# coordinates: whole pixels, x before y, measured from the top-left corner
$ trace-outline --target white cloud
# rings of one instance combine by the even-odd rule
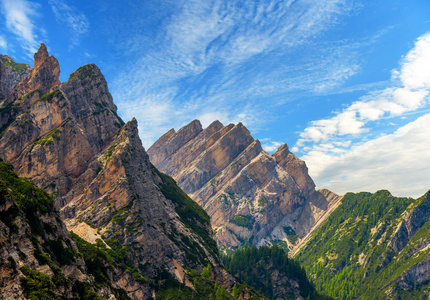
[[[303,157],[309,168],[310,174],[320,188],[324,187],[338,193],[367,191],[374,192],[381,189],[389,189],[394,195],[418,197],[430,189],[430,153],[428,145],[430,138],[430,114],[427,114],[400,128],[395,132],[358,145],[353,146],[350,150],[340,155],[329,153],[324,150],[314,148]]]
[[[4,37],[0,35],[0,48],[5,49],[7,48],[7,43]]]
[[[402,59],[399,70],[393,70],[392,86],[378,91],[371,92],[364,96],[330,118],[314,121],[301,133],[295,149],[304,151],[303,159],[307,162],[311,175],[320,187],[328,188],[339,193],[350,191],[358,192],[363,190],[372,191],[385,188],[398,195],[409,196],[419,196],[430,188],[429,182],[430,153],[427,142],[430,137],[430,114],[421,117],[398,129],[392,135],[378,129],[377,123],[387,118],[399,117],[399,119],[406,120],[406,115],[424,112],[423,108],[428,104],[430,89],[430,33],[418,38],[413,49]],[[371,140],[360,140],[366,132],[380,136],[374,139],[371,134],[365,137]],[[393,122],[382,122],[387,126],[396,126]]]
[[[49,4],[50,4],[53,11],[56,19],[60,23],[64,23],[71,30],[72,34],[72,45],[78,44],[81,36],[88,32],[89,26],[89,22],[87,18],[84,14],[77,11],[77,9],[65,3],[65,0],[48,0]]]
[[[430,88],[430,72],[427,70],[430,70],[430,33],[427,33],[419,38],[415,44],[414,49],[409,52],[404,59],[400,72],[395,72],[401,80],[405,87],[409,89],[415,89]]]
[[[2,11],[5,16],[6,20],[6,28],[12,32],[20,38],[22,42],[23,48],[27,50],[30,55],[36,52],[39,44],[37,35],[35,32],[35,26],[32,21],[35,16],[37,16],[37,12],[38,4],[34,3],[24,0],[1,0]]]
[[[160,102],[169,103],[171,114],[165,116],[158,125],[171,129],[198,117],[206,125],[217,119],[224,123],[241,121],[255,132],[268,118],[266,113],[285,99],[272,99],[283,93],[299,89],[319,93],[324,92],[342,83],[357,72],[359,66],[353,61],[360,47],[347,41],[338,43],[331,48],[326,45],[313,44],[318,48],[318,54],[310,50],[304,61],[297,62],[293,57],[294,51],[301,52],[296,48],[314,40],[316,36],[335,25],[339,17],[349,13],[352,9],[351,0],[328,0],[323,3],[304,0],[288,1],[279,5],[278,1],[267,1],[263,2],[210,0],[206,1],[191,0],[165,4],[170,8],[173,4],[178,7],[164,19],[156,37],[126,36],[132,41],[122,41],[117,45],[133,45],[123,50],[137,58],[119,74],[111,90],[123,113],[128,116],[137,116],[143,132],[152,131],[155,139],[165,132],[154,132],[155,127],[139,116],[139,111],[145,111],[144,105],[158,105],[155,100],[142,103],[141,99],[156,99]],[[145,40],[145,50],[135,46]],[[142,108],[138,108],[130,102],[140,103]],[[142,133],[147,135],[144,139],[150,142],[149,133]],[[172,92],[166,97],[165,89]]]
[[[368,122],[378,120],[384,117],[398,116],[422,108],[427,102],[430,91],[430,48],[430,33],[419,38],[416,43],[414,48],[407,54],[401,65],[400,70],[393,70],[394,79],[400,78],[403,86],[397,87],[393,87],[371,93],[352,104],[341,112],[337,113],[333,118],[314,121],[301,134],[297,145],[302,145],[307,142],[315,142],[326,141],[337,136],[350,135],[356,135],[367,131],[370,129],[365,127]]]
[[[262,144],[262,148],[266,151],[270,153],[272,153],[276,151],[283,143],[278,142],[274,141],[270,141],[268,142],[263,142]]]

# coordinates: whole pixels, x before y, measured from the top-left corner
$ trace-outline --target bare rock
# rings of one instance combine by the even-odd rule
[[[10,57],[6,55],[0,55],[0,100],[5,99],[13,88],[24,78],[30,73],[31,69],[29,65],[25,64],[17,63]]]
[[[274,240],[286,239],[287,235],[292,233],[285,228],[291,228],[300,237],[306,235],[323,212],[327,210],[329,202],[336,198],[330,191],[320,192],[315,190],[315,185],[310,177],[305,163],[290,152],[287,145],[282,145],[275,154],[271,155],[263,150],[259,141],[253,139],[246,127],[241,124],[223,126],[219,121],[215,121],[181,146],[176,145],[174,152],[168,142],[175,136],[173,129],[161,137],[148,151],[152,163],[161,170],[174,177],[180,187],[205,209],[210,216],[212,225],[215,230],[218,244],[225,247],[236,247],[249,238],[257,245],[262,245]]]
[[[95,65],[86,65],[73,72],[66,83],[58,82],[59,68],[57,60],[48,53],[43,43],[35,56],[34,69],[8,95],[0,120],[3,133],[0,137],[0,156],[12,163],[19,175],[27,177],[40,187],[46,189],[55,199],[55,206],[60,210],[69,230],[74,230],[90,243],[100,236],[108,247],[121,252],[127,262],[127,269],[115,263],[112,272],[116,283],[115,287],[122,288],[134,299],[152,299],[153,290],[149,282],[167,270],[173,277],[179,265],[183,270],[192,269],[201,270],[210,262],[217,273],[221,272],[216,244],[211,238],[212,232],[208,215],[199,207],[193,207],[194,211],[182,214],[181,205],[195,204],[181,192],[172,179],[153,168],[139,138],[135,119],[125,124],[118,116],[104,77]],[[167,134],[161,144],[167,148],[159,158],[167,158],[203,131],[197,119],[181,130]],[[172,191],[184,198],[169,196]],[[91,233],[88,226],[94,229]]]

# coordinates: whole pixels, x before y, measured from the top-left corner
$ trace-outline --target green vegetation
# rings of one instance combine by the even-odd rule
[[[55,286],[49,276],[43,273],[33,270],[26,266],[24,266],[20,269],[24,276],[21,280],[22,286],[24,291],[24,295],[27,299],[34,300],[44,299],[45,300],[56,300],[57,298],[53,290]]]
[[[130,300],[125,291],[121,289],[116,290],[110,285],[109,272],[113,270],[111,264],[119,260],[117,257],[121,255],[126,259],[126,255],[124,253],[118,254],[119,250],[109,250],[106,246],[101,240],[97,240],[96,244],[92,244],[84,240],[77,235],[71,232],[72,238],[75,242],[78,248],[79,252],[82,256],[85,262],[88,272],[93,276],[97,286],[100,287],[105,284],[111,287],[116,293],[116,298],[119,300]],[[115,257],[113,257],[107,252],[112,251],[109,253],[114,253]],[[143,277],[144,276],[136,272],[139,276]],[[79,288],[85,290],[85,287],[81,287]],[[134,275],[131,276],[135,277]]]
[[[217,177],[221,176],[222,174],[222,172],[219,173],[213,177],[210,181],[210,184],[213,185],[214,185],[214,183]]]
[[[426,288],[419,287],[414,291],[405,291],[398,286],[399,276],[411,266],[419,263],[430,254],[429,248],[412,256],[407,253],[412,247],[430,236],[430,220],[421,227],[402,252],[396,253],[390,246],[391,240],[404,212],[422,202],[422,198],[417,200],[393,197],[388,191],[379,191],[375,194],[365,193],[349,193],[344,196],[342,203],[314,233],[306,248],[302,250],[298,258],[313,279],[318,289],[323,291],[338,299],[386,299],[386,290],[393,288],[396,292],[398,299],[420,299],[425,296],[427,300]]]
[[[152,165],[152,170],[160,177],[162,181],[159,188],[166,198],[172,201],[175,206],[175,210],[184,224],[186,226],[202,238],[207,250],[212,254],[214,258],[218,258],[218,249],[216,243],[211,236],[207,228],[210,228],[210,218],[204,210],[184,192],[179,188],[173,178],[160,172]]]
[[[86,77],[94,77],[97,75],[93,72],[94,70],[94,65],[90,64],[88,64],[78,68],[75,72],[71,73],[68,80],[70,80],[72,79],[79,74],[79,78],[83,79]]]
[[[63,96],[63,95],[61,91],[57,89],[57,90],[54,91],[50,93],[47,93],[41,97],[38,101],[45,101],[51,103],[52,103],[52,99],[60,97],[61,99]]]
[[[224,194],[222,194],[218,196],[218,199],[223,200],[224,204],[229,205],[230,203],[227,196]]]
[[[9,67],[14,71],[21,73],[25,70],[30,68],[30,66],[26,64],[22,63],[17,63],[12,60],[7,59],[5,56],[1,55],[0,56],[2,61],[5,67]]]
[[[292,244],[295,244],[298,238],[294,230],[294,229],[289,226],[284,226],[283,228],[285,233],[286,233],[288,241]]]
[[[240,248],[234,252],[232,256],[222,255],[222,260],[226,267],[232,274],[257,290],[270,299],[276,299],[281,296],[276,294],[274,287],[276,283],[271,275],[278,272],[283,278],[287,278],[298,283],[300,295],[306,299],[331,299],[317,293],[313,285],[308,279],[304,270],[296,260],[289,259],[287,254],[283,250],[276,246],[269,247],[263,246],[257,249],[256,247]],[[283,286],[286,290],[286,295],[282,295],[283,298],[291,299],[295,299],[293,288],[289,280]]]
[[[266,205],[268,202],[268,200],[266,198],[262,198],[258,200],[258,206],[262,207]]]
[[[0,109],[0,118],[3,120],[7,120],[7,121],[4,125],[0,127],[0,138],[4,135],[7,129],[15,120],[18,109],[13,103],[7,103],[7,101],[5,101]]]
[[[57,135],[61,132],[61,129],[57,128],[55,128],[50,132],[45,135],[35,142],[34,141],[33,145],[39,145],[39,144],[43,146],[52,144],[53,143],[53,139],[59,140],[61,136]]]
[[[253,225],[255,221],[253,217],[252,216],[234,215],[229,221],[229,222],[245,228],[252,229]]]
[[[47,233],[55,234],[57,226],[42,222],[42,216],[56,216],[56,221],[61,222],[55,209],[53,199],[43,190],[37,187],[27,179],[18,177],[11,164],[0,160],[0,204],[8,203],[8,209],[0,212],[0,220],[9,227],[14,229],[11,233],[18,233],[19,229],[14,221],[19,217],[30,225],[31,231],[30,239],[34,248],[34,256],[38,261],[40,265],[47,265],[52,271],[52,277],[25,266],[19,269],[24,275],[21,280],[25,298],[32,300],[69,299],[60,296],[63,292],[72,291],[73,296],[79,296],[71,299],[102,300],[93,289],[90,283],[84,283],[77,281],[73,282],[62,273],[60,266],[73,264],[76,260],[76,255],[71,240],[58,238],[54,240],[47,239]],[[84,253],[96,254],[89,259],[84,259],[90,272],[93,271],[96,275],[97,268],[93,267],[97,263],[91,264],[95,260],[103,256],[92,248]],[[130,298],[124,297],[125,291],[113,289],[116,294],[116,298],[120,300],[130,300]],[[12,269],[17,269],[17,264],[13,258],[8,257],[9,264]],[[27,259],[27,255],[19,250],[18,254],[21,260]],[[94,275],[97,281],[101,278]]]
[[[238,283],[234,285],[231,293],[226,290],[224,286],[220,286],[217,281],[213,282],[212,279],[212,268],[209,264],[201,273],[196,270],[188,270],[189,280],[194,284],[194,290],[180,283],[169,273],[165,270],[161,270],[158,275],[153,286],[156,290],[156,299],[187,300],[191,299],[198,300],[242,300],[245,292],[250,294],[249,300],[254,300],[263,299],[263,297],[245,285]]]
[[[54,210],[54,201],[45,191],[35,186],[32,182],[25,178],[19,178],[13,169],[13,166],[9,163],[5,162],[0,159],[0,204],[4,203],[9,200],[15,203],[6,211],[2,211],[0,214],[0,220],[2,221],[11,228],[18,229],[15,223],[14,226],[14,220],[20,213],[24,214],[32,230],[33,234],[44,236],[45,232],[42,222],[39,217],[39,213],[43,214],[55,211]]]

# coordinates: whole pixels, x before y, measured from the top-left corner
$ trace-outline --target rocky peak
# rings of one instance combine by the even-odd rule
[[[38,69],[42,65],[45,60],[49,58],[49,54],[47,48],[45,44],[41,43],[41,44],[38,50],[34,55],[34,69]]]
[[[218,120],[216,120],[212,122],[205,130],[207,130],[213,132],[217,131],[224,127],[224,125]]]
[[[173,152],[168,142],[157,141],[148,151],[152,163],[162,171],[174,177],[180,187],[205,209],[210,216],[212,225],[216,232],[216,238],[219,245],[229,247],[240,245],[246,239],[252,239],[254,244],[261,245],[269,241],[284,239],[295,230],[298,236],[304,236],[310,229],[321,212],[326,210],[331,199],[326,199],[324,194],[315,192],[313,181],[308,174],[306,164],[290,152],[286,144],[282,145],[273,156],[263,150],[259,141],[253,139],[248,129],[241,123],[223,126],[219,121],[215,121],[193,138],[181,146],[177,144]],[[169,133],[169,139],[173,139],[174,134]],[[166,134],[161,139],[166,141]],[[164,156],[168,150],[169,156]]]
[[[57,60],[54,56],[50,56],[45,45],[42,43],[39,49],[34,56],[34,66],[28,82],[29,91],[37,89],[41,91],[42,94],[46,93],[52,86],[60,84],[59,77],[60,73],[60,69],[59,64]]]
[[[60,68],[57,59],[53,56],[49,56],[45,45],[43,43],[34,57],[34,66],[30,74],[21,81],[11,92],[8,97],[8,103],[21,100],[31,93],[37,92],[38,97],[45,94],[52,88],[60,84],[59,78],[60,72]]]
[[[279,166],[283,168],[292,176],[299,186],[308,191],[314,190],[315,185],[312,179],[308,173],[308,169],[305,162],[297,157],[289,151],[289,148],[287,144],[282,144],[278,149],[272,156]]]
[[[98,238],[103,239],[122,261],[113,262],[114,274],[118,287],[122,288],[134,299],[150,299],[161,276],[168,274],[181,283],[190,283],[178,270],[197,269],[201,271],[209,262],[220,272],[218,251],[213,240],[208,215],[179,189],[172,179],[153,168],[138,135],[136,118],[126,124],[118,117],[104,77],[94,64],[81,67],[71,74],[67,82],[58,85],[59,68],[57,60],[48,54],[43,44],[35,57],[35,66],[31,74],[18,84],[9,95],[5,108],[0,111],[0,156],[11,162],[19,174],[28,178],[55,197],[55,207],[59,209],[68,229],[93,242]],[[186,145],[203,130],[199,121],[195,120],[182,130],[165,135],[166,157],[179,147]]]
[[[166,159],[176,151],[187,143],[192,139],[198,135],[203,129],[201,124],[199,120],[194,120],[176,132],[171,132],[164,136],[162,140],[155,144],[155,147],[162,147],[164,151],[160,152],[153,151],[154,147],[151,146],[148,150],[148,154],[149,154],[153,163],[158,163]]]

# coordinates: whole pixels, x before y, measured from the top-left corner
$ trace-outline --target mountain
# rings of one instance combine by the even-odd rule
[[[60,215],[69,230],[74,232],[70,248],[78,247],[84,259],[93,266],[91,276],[99,280],[109,282],[109,274],[113,275],[117,287],[124,290],[132,299],[145,299],[177,289],[189,290],[204,269],[211,265],[210,274],[205,276],[229,293],[238,281],[221,267],[216,244],[213,240],[209,217],[206,212],[181,191],[172,178],[161,173],[153,167],[138,135],[136,119],[126,123],[119,118],[104,77],[97,66],[90,64],[79,68],[63,83],[59,82],[60,67],[56,58],[50,55],[43,43],[34,56],[34,65],[25,77],[0,99],[0,157],[11,163],[18,174],[29,179],[52,196],[55,208],[60,210]],[[249,298],[252,293],[249,288],[242,288],[240,297]],[[0,64],[0,74],[4,74],[5,64]],[[49,271],[45,261],[41,272]],[[20,70],[15,68],[11,72],[18,76]],[[21,260],[13,256],[17,264],[21,266]]]
[[[316,292],[315,288],[312,283],[308,280],[305,270],[299,265],[297,261],[290,259],[283,249],[273,246],[271,247],[263,246],[258,248],[254,247],[244,248],[240,248],[234,252],[232,256],[223,255],[222,258],[227,269],[233,274],[248,284],[261,291],[264,295],[270,299],[310,299],[327,300],[332,299]]]
[[[230,124],[225,126],[217,120],[204,129],[197,119],[177,131],[172,129],[165,134],[148,149],[150,160],[159,170],[173,177],[181,188],[194,200],[204,208],[211,218],[211,222],[215,232],[215,238],[221,247],[237,247],[249,239],[253,245],[259,246],[273,242],[286,241],[291,247],[298,238],[304,237],[329,208],[337,203],[341,197],[327,190],[315,191],[315,184],[308,174],[308,170],[305,163],[290,152],[288,147],[285,143],[272,156],[263,150],[259,141],[254,139],[243,124]]]
[[[51,196],[37,187],[27,179],[18,177],[11,164],[0,160],[0,230],[1,234],[0,255],[1,270],[0,275],[0,294],[3,299],[54,299],[60,298],[67,299],[77,298],[82,299],[101,299],[97,293],[106,298],[113,296],[117,299],[130,299],[124,290],[118,288],[113,279],[115,273],[111,270],[107,271],[107,261],[102,258],[97,258],[104,272],[105,280],[100,280],[91,276],[95,269],[80,253],[81,249],[76,246],[69,231],[61,220],[58,212],[54,207],[54,201]]]
[[[298,252],[297,257],[315,283],[317,288],[338,299],[428,299],[430,294],[430,191],[418,199],[393,197],[387,190],[381,190],[374,194],[368,193],[349,193],[345,195],[340,205],[312,235],[307,244]]]
[[[0,99],[6,98],[12,89],[23,79],[28,75],[31,69],[29,65],[21,63],[16,63],[13,59],[6,55],[0,55]]]

